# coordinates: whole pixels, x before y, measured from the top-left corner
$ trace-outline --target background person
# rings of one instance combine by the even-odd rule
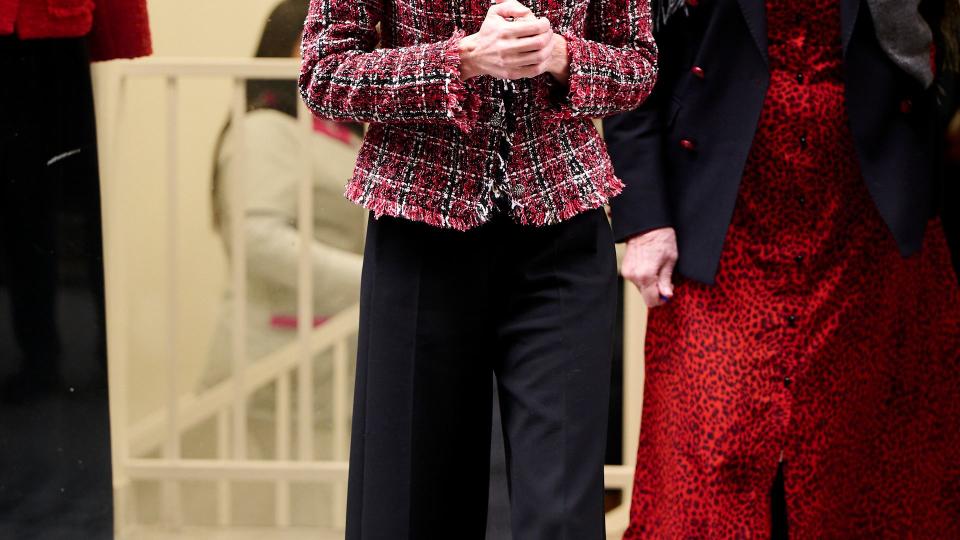
[[[229,258],[233,192],[240,189],[245,202],[244,231],[248,274],[247,289],[247,352],[253,362],[289,343],[296,338],[297,291],[300,238],[297,224],[299,183],[306,176],[313,186],[314,240],[310,247],[313,276],[313,308],[317,325],[358,302],[365,212],[343,198],[343,185],[351,175],[362,132],[359,126],[316,120],[313,132],[304,129],[297,119],[298,92],[295,81],[249,80],[247,86],[249,111],[244,118],[243,140],[238,139],[235,131],[228,125],[217,148],[212,191],[215,225],[222,238]],[[259,58],[299,56],[300,37],[307,10],[306,0],[287,0],[277,5],[267,21],[256,54]],[[209,386],[225,379],[230,374],[232,353],[231,340],[235,298],[228,282],[209,362],[201,385]],[[318,399],[314,405],[329,409],[329,399]]]
[[[246,337],[247,361],[254,364],[297,340],[298,287],[301,240],[298,225],[300,183],[306,179],[313,188],[313,236],[310,246],[314,327],[359,302],[359,287],[366,212],[343,198],[343,185],[351,174],[361,140],[362,126],[315,119],[312,130],[306,129],[297,116],[299,97],[295,80],[250,80],[246,84],[248,111],[244,116],[242,132],[228,123],[217,144],[211,189],[214,223],[230,263],[234,264],[231,242],[236,191],[243,200],[243,238],[246,254]],[[256,52],[258,58],[298,58],[303,25],[307,12],[307,0],[285,0],[276,5],[265,23]],[[303,459],[333,459],[333,356],[327,351],[313,358],[313,380],[309,382],[314,414],[314,454]],[[200,378],[199,392],[227,380],[233,372],[233,321],[237,298],[228,278],[207,364]],[[250,396],[248,415],[249,454],[257,459],[276,459],[276,388],[269,384]],[[291,508],[296,522],[338,523],[340,518],[333,516],[335,485],[294,487]],[[239,484],[234,488],[240,495],[238,513],[251,523],[270,523],[273,515],[269,507],[274,489],[270,485]],[[296,395],[302,387],[296,383],[291,391],[292,426],[296,424]],[[194,445],[204,456],[214,445],[200,437]],[[205,501],[200,492],[191,492],[198,505]]]

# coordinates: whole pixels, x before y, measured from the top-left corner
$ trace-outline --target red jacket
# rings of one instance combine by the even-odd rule
[[[91,59],[95,61],[119,58],[131,58],[148,55],[152,52],[146,4],[145,0],[0,0],[0,35],[16,34],[21,39],[88,37]]]
[[[512,216],[521,223],[539,225],[554,223],[601,205],[623,188],[614,173],[605,146],[590,119],[635,108],[647,98],[656,80],[656,46],[651,33],[650,0],[542,0],[526,3],[539,16],[549,17],[555,30],[567,37],[570,60],[569,90],[555,87],[549,75],[514,82],[512,100],[504,100],[504,84],[484,75],[464,84],[459,77],[458,40],[480,28],[490,4],[489,0],[312,0],[304,34],[301,91],[308,106],[318,115],[336,120],[372,123],[346,194],[351,200],[375,212],[457,229],[468,229],[488,220],[495,205],[494,193],[499,190],[510,203]]]

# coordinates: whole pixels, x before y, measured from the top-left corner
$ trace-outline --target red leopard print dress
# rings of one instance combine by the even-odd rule
[[[672,304],[652,311],[648,339],[647,382],[631,523],[625,539],[726,538],[770,538],[770,489],[783,459],[790,538],[960,538],[960,293],[952,276],[941,225],[932,222],[922,254],[904,260],[871,200],[860,173],[844,107],[839,0],[767,0],[771,86],[742,185],[715,287],[682,281]]]

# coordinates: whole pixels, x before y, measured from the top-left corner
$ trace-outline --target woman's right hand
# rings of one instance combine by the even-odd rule
[[[551,23],[545,18],[536,18],[531,11],[517,0],[498,0],[497,4],[492,5],[479,31],[463,39],[460,44],[461,78],[467,80],[480,75],[488,75],[496,78],[512,80],[537,76],[545,72],[552,55],[555,41]]]

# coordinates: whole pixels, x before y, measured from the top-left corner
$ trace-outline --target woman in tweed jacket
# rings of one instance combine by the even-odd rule
[[[340,121],[363,121],[372,124],[345,195],[371,211],[361,291],[361,321],[347,522],[347,539],[484,538],[493,372],[497,377],[507,446],[514,537],[522,540],[603,538],[602,471],[616,287],[612,237],[602,206],[622,189],[591,118],[633,109],[646,99],[656,79],[656,47],[651,36],[650,0],[462,0],[313,0],[305,27],[300,85],[304,101],[318,115]]]

